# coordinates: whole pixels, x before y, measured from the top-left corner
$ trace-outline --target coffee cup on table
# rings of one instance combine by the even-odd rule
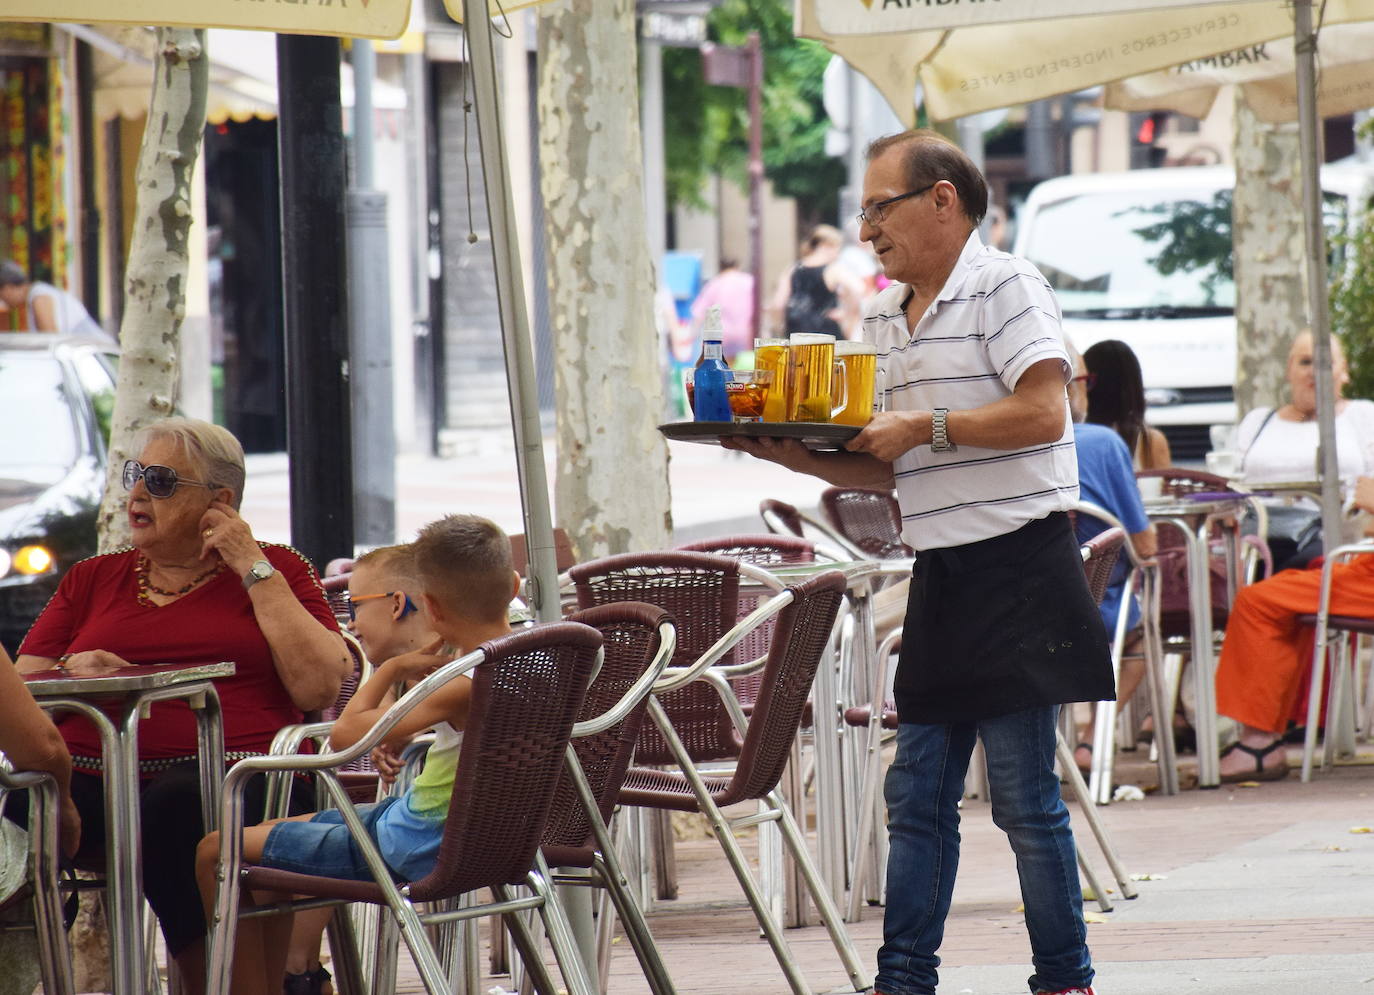
[[[1137,484],[1143,502],[1159,501],[1163,496],[1163,489],[1164,479],[1160,477],[1137,477]]]

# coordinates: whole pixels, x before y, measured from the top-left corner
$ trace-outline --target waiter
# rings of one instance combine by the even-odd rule
[[[839,453],[812,453],[795,440],[727,440],[727,444],[841,486],[897,488],[906,542],[917,550],[895,688],[899,722],[896,756],[884,783],[890,842],[884,939],[878,955],[877,995],[928,995],[936,990],[939,951],[959,857],[958,804],[975,739],[985,744],[993,820],[1007,835],[1016,859],[1034,961],[1028,989],[1038,995],[1092,995],[1093,972],[1087,945],[1073,836],[1054,766],[1059,705],[1115,698],[1106,634],[1085,582],[1081,558],[1067,514],[1078,497],[1074,436],[1065,390],[1070,374],[1055,294],[1034,265],[983,244],[977,230],[989,202],[985,180],[968,156],[937,133],[921,130],[881,138],[869,147],[859,238],[871,243],[893,284],[869,302],[863,330],[887,372],[887,407]]]

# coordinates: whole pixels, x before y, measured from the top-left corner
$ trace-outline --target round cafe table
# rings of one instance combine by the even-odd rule
[[[142,925],[143,900],[139,795],[138,726],[155,701],[186,700],[196,715],[203,818],[208,833],[218,822],[220,792],[225,770],[221,709],[213,680],[236,673],[232,661],[207,664],[170,664],[126,667],[101,676],[79,676],[57,669],[24,674],[27,689],[45,710],[81,714],[96,727],[102,746],[106,817],[106,865],[114,995],[141,995],[149,969],[143,958]]]

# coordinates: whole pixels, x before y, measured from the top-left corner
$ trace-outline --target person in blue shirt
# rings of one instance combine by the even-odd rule
[[[1067,391],[1073,420],[1078,463],[1080,499],[1110,512],[1123,525],[1138,556],[1148,559],[1156,552],[1156,534],[1146,515],[1140,495],[1129,450],[1119,434],[1108,426],[1086,422],[1089,392],[1093,381],[1080,354],[1066,341],[1066,346],[1075,371]],[[1140,642],[1139,624],[1140,608],[1138,599],[1133,595],[1128,610],[1128,633],[1118,685],[1118,704],[1129,701],[1144,675],[1144,660],[1134,653]],[[1125,555],[1119,559],[1100,609],[1108,634],[1114,633],[1121,608],[1128,563]],[[1081,543],[1108,528],[1102,521],[1080,513],[1076,516],[1075,531]],[[1089,725],[1075,751],[1076,763],[1085,770],[1091,765],[1093,725]]]

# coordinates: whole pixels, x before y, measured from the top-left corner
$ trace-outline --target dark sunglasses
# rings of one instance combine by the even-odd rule
[[[1082,375],[1073,377],[1071,382],[1082,382],[1086,390],[1091,391],[1095,385],[1097,379],[1095,374],[1089,373]]]
[[[173,494],[178,485],[212,486],[206,483],[179,477],[176,470],[168,466],[155,464],[145,467],[135,460],[130,459],[125,462],[122,475],[122,483],[125,491],[131,491],[141,478],[149,494],[155,498],[168,498]]]
[[[356,604],[367,601],[388,598],[397,593],[403,593],[404,599],[404,605],[399,618],[403,618],[408,614],[416,610],[415,606],[407,593],[396,591],[382,593],[358,596],[349,595],[344,602],[350,621],[356,621]]]

